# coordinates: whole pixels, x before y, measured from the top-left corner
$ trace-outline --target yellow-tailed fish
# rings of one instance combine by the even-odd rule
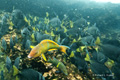
[[[53,63],[51,64],[55,66],[66,75],[68,75],[67,69],[65,65],[60,61],[55,58],[51,59],[50,57],[48,60],[48,62]]]
[[[104,63],[110,70],[115,64],[115,62],[113,60],[109,59]]]
[[[43,40],[37,45],[33,48],[28,56],[28,58],[33,58],[37,57],[42,56],[45,61],[47,61],[47,60],[44,54],[45,53],[49,50],[58,49],[62,52],[66,54],[66,49],[70,47],[67,46],[59,45],[53,41],[51,40],[46,39],[44,40]]]

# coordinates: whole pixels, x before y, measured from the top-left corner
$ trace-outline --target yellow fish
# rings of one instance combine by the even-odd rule
[[[34,58],[40,56],[42,56],[45,61],[47,61],[45,56],[44,53],[45,53],[49,50],[50,51],[51,50],[58,49],[62,52],[66,54],[66,49],[70,47],[67,46],[59,45],[53,41],[51,40],[50,40],[47,39],[43,40],[37,45],[32,49],[28,56],[28,58]]]

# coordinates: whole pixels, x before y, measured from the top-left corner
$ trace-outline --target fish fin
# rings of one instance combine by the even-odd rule
[[[56,45],[58,45],[58,44],[51,40],[47,39],[44,40],[43,41],[42,39],[41,44],[48,42],[48,43],[52,43]]]
[[[80,52],[80,48],[77,48],[76,51],[79,52]]]
[[[48,58],[48,62],[51,62],[52,61],[50,57]]]
[[[73,50],[70,55],[70,57],[74,57],[75,56]]]
[[[58,68],[60,64],[60,62],[59,62],[56,67]]]
[[[17,69],[15,65],[13,65],[13,76],[17,76],[15,75],[19,74],[19,70]]]
[[[42,54],[43,59],[46,61],[47,61],[47,60],[44,54]]]
[[[96,45],[100,45],[101,43],[100,38],[98,36],[95,42]]]
[[[47,51],[51,51],[56,50],[58,49],[50,49]]]
[[[32,46],[31,44],[30,48],[34,48],[36,46]]]
[[[18,76],[17,75],[15,80],[20,80]]]
[[[69,49],[71,49],[67,46],[60,45],[60,51],[66,54],[67,54],[66,51],[67,47]]]
[[[99,46],[95,47],[96,52],[98,53],[98,51],[99,47],[97,47]]]
[[[83,49],[86,48],[86,46],[82,46],[80,47],[81,51],[85,50]]]
[[[85,61],[89,61],[90,63],[90,58],[89,54],[86,54]]]

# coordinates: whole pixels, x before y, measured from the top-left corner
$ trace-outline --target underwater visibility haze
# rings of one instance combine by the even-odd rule
[[[120,80],[120,0],[0,0],[0,80]]]

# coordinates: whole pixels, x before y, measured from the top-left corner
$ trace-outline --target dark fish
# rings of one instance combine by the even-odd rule
[[[108,44],[113,45],[119,47],[120,47],[120,43],[119,40],[115,39],[110,39],[112,40],[104,38],[102,40],[103,44]]]
[[[37,43],[38,43],[45,39],[50,39],[51,41],[52,37],[51,36],[46,34],[42,34],[38,32],[35,34],[35,36]]]
[[[96,62],[98,61],[92,60],[91,59],[91,58],[87,53],[86,56],[85,60],[90,62],[90,68],[94,74],[92,75],[100,78],[106,78],[108,80],[113,80],[113,77],[112,76],[108,76],[108,75],[112,75],[112,73],[110,69],[103,64]]]
[[[25,29],[21,30],[21,34],[23,38],[24,37],[30,36],[30,30],[29,32],[28,28],[23,28]]]
[[[59,30],[55,32],[55,34],[59,34],[61,39],[65,38],[66,36],[67,38],[67,34],[65,32],[64,34],[64,29],[59,29]]]
[[[82,30],[83,29],[76,27],[78,28],[75,27],[71,29],[67,29],[69,30],[66,32],[68,37],[69,36],[71,35],[72,38],[78,38],[79,36],[80,34],[81,36]]]
[[[20,72],[22,73],[19,73],[20,80],[45,80],[45,79],[42,75],[42,74],[37,71],[36,71],[32,69],[25,69]]]
[[[15,65],[18,70],[19,68],[20,57],[17,57],[15,60],[14,65]]]
[[[52,63],[54,66],[55,66],[66,75],[68,75],[66,67],[64,64],[55,58],[53,56],[53,59],[49,58],[48,62]]]
[[[53,18],[50,20],[50,25],[54,26],[52,27],[60,26],[61,22],[59,18],[57,17]]]
[[[6,62],[6,67],[8,71],[9,73],[11,68],[12,68],[12,64],[11,60],[7,55]]]
[[[95,61],[91,61],[90,67],[93,73],[97,75],[101,75],[100,76],[96,76],[96,77],[100,77],[103,78],[101,77],[108,78],[109,78],[109,80],[113,80],[112,76],[108,76],[108,75],[112,75],[112,72],[103,64],[101,64]],[[94,74],[93,76],[95,76]],[[110,78],[111,78],[112,79],[110,79]]]
[[[3,33],[1,31],[0,29],[0,40],[3,35]]]
[[[63,39],[62,40],[60,44],[63,45],[67,45],[68,46],[70,42],[70,41],[69,37],[67,37]]]
[[[75,26],[83,26],[83,27],[87,25],[87,20],[83,18],[81,18],[74,21],[74,23]]]
[[[9,15],[7,14],[6,14],[2,17],[1,24],[0,31],[2,35],[6,34],[9,28],[8,19],[9,19]]]
[[[5,80],[4,79],[3,69],[1,72],[1,80]]]
[[[97,52],[95,50],[92,54],[92,58],[91,59],[96,61],[100,63],[104,63],[103,64],[109,59],[101,52]]]
[[[83,45],[94,46],[95,44],[94,45],[95,41],[95,40],[93,36],[91,35],[89,36],[83,37],[81,40],[81,44]]]
[[[107,44],[103,44],[105,45],[101,45],[102,51],[103,54],[113,60],[119,63],[120,61],[120,48],[113,45]]]
[[[70,46],[70,49],[74,50],[75,52],[76,50],[79,46],[77,42],[76,42],[74,44],[73,42]]]
[[[14,42],[17,43],[18,41],[18,39],[17,34],[15,38],[14,37]]]
[[[12,37],[10,39],[10,48],[12,48],[13,50],[14,44]]]
[[[24,15],[21,10],[16,9],[14,10],[13,10],[11,15],[12,17],[12,21],[14,25],[13,28],[16,28],[19,29],[23,27],[20,27],[25,25],[24,16]]]
[[[2,46],[5,51],[6,51],[7,47],[7,43],[6,43],[5,39],[2,39]]]
[[[87,31],[86,30],[87,34],[88,34],[93,36],[94,38],[100,35],[100,31],[99,30],[96,26],[95,23],[93,26],[89,27]]]
[[[35,38],[38,44],[42,39],[42,34],[38,32],[35,34]]]
[[[119,80],[120,78],[120,68],[116,66],[113,66],[112,69],[111,69],[114,74],[115,79],[113,80]]]
[[[1,22],[2,21],[1,23],[3,26],[7,24],[7,20],[9,17],[8,13],[7,15],[6,13],[2,18]]]
[[[29,40],[27,40],[25,46],[26,51],[28,49],[30,49],[31,41]]]
[[[89,72],[88,71],[88,67],[87,62],[83,59],[85,58],[79,57],[72,57],[71,60],[72,63],[75,64],[75,65],[79,70],[84,72],[85,73]]]

